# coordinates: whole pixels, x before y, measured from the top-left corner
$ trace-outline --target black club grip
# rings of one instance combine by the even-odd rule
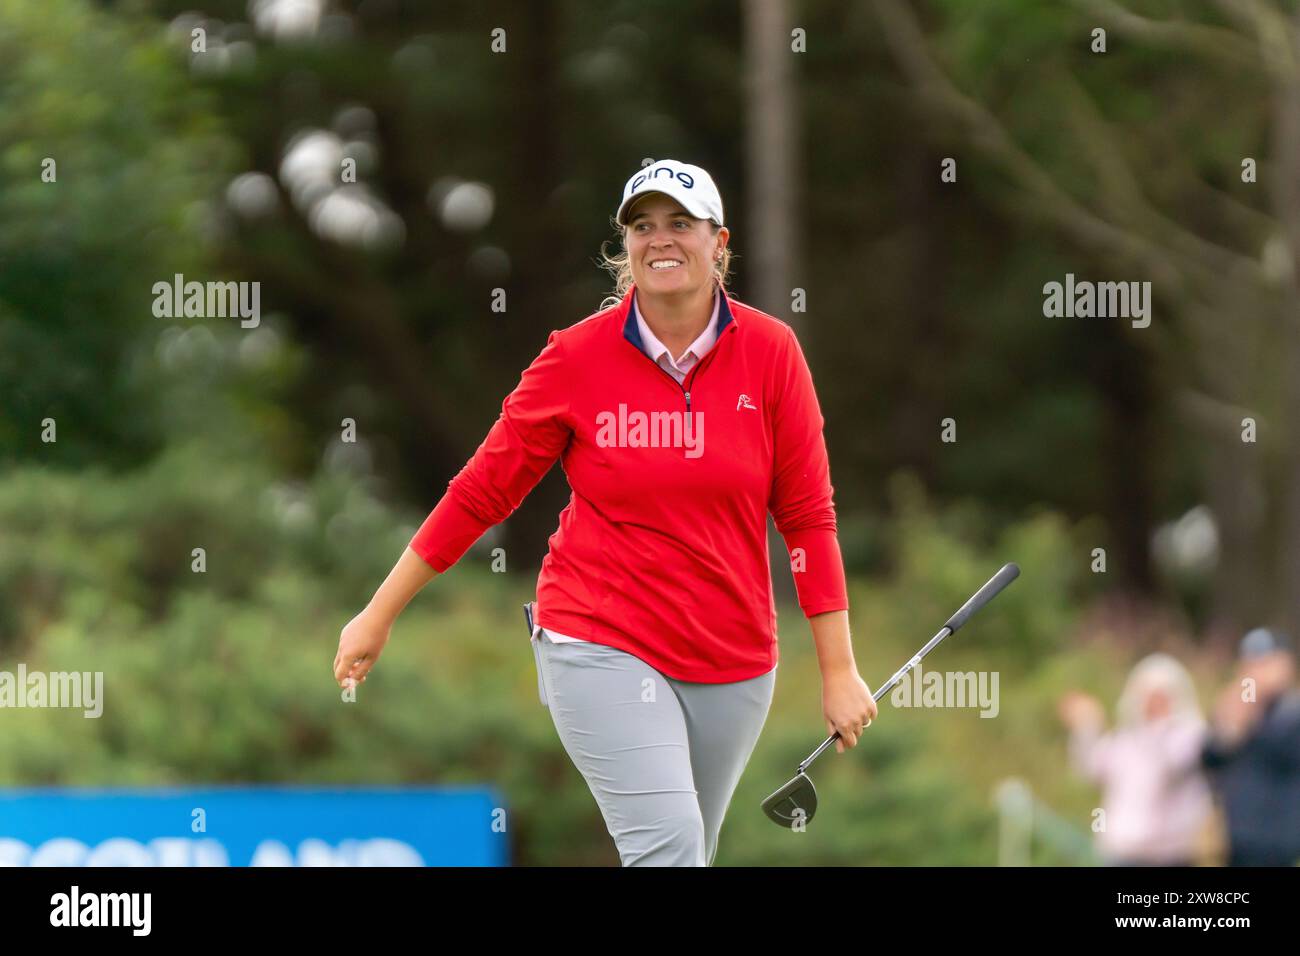
[[[1014,563],[1007,563],[951,617],[945,625],[953,633],[964,624],[966,620],[991,600],[1008,585],[1020,575],[1020,568]]]

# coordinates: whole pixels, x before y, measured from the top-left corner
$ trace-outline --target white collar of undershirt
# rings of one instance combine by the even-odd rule
[[[635,306],[635,292],[633,304],[639,331],[645,351],[653,360],[658,361],[661,356],[668,354],[669,360],[675,364],[685,358],[688,353],[694,353],[697,361],[703,357],[715,344],[718,336],[717,328],[720,308],[720,294],[715,283],[714,308],[709,322],[699,337],[678,357],[674,358],[653,333],[641,314],[641,310]]]

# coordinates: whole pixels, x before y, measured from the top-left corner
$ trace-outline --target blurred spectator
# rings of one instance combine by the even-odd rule
[[[1295,687],[1295,658],[1288,637],[1275,631],[1255,629],[1241,640],[1237,678],[1222,691],[1215,710],[1213,730],[1201,755],[1225,808],[1229,848],[1229,866],[1294,865],[1300,861],[1300,690]]]
[[[1069,747],[1071,761],[1078,773],[1101,786],[1104,817],[1096,837],[1101,858],[1109,865],[1194,865],[1206,828],[1212,823],[1213,799],[1198,762],[1207,732],[1190,675],[1174,657],[1159,652],[1142,659],[1132,670],[1118,703],[1118,727],[1104,734],[1105,714],[1099,701],[1078,691],[1063,695],[1059,707],[1060,718],[1071,731]]]

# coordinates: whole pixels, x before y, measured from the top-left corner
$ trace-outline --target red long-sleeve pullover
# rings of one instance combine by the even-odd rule
[[[409,543],[439,573],[453,565],[486,529],[508,517],[558,458],[573,490],[541,567],[537,589],[538,625],[629,652],[676,680],[709,683],[740,681],[771,671],[779,657],[766,531],[769,510],[786,543],[801,608],[807,617],[849,607],[839,546],[822,417],[807,362],[790,326],[727,295],[722,298],[717,342],[680,384],[642,350],[629,289],[622,302],[552,334],[503,404],[500,418]]]

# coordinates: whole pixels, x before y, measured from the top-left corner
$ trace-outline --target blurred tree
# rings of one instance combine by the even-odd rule
[[[781,317],[802,332],[799,314],[791,310],[793,279],[799,272],[799,241],[803,234],[804,218],[797,197],[799,178],[798,161],[802,148],[802,130],[794,72],[800,58],[792,54],[796,41],[792,36],[794,21],[787,0],[747,0],[744,6],[746,120],[748,196],[753,233],[748,243],[748,257],[753,264],[752,301],[758,308]]]
[[[41,4],[0,0],[0,333],[0,463],[33,456],[65,467],[130,466],[158,449],[166,434],[157,396],[160,381],[149,373],[149,356],[165,323],[152,315],[153,285],[201,260],[211,198],[229,158],[201,93],[175,94],[185,81],[147,21],[117,19],[76,0],[54,0]],[[43,442],[44,419],[54,419],[57,442]]]
[[[900,68],[940,124],[930,130],[944,142],[970,150],[1012,187],[1002,198],[1126,280],[1141,276],[1153,282],[1157,315],[1150,328],[1123,332],[1144,340],[1172,384],[1187,427],[1201,446],[1202,492],[1217,520],[1221,540],[1213,609],[1220,623],[1237,630],[1265,617],[1300,626],[1300,483],[1300,425],[1296,424],[1300,351],[1296,256],[1300,248],[1300,95],[1297,91],[1298,26],[1272,4],[1194,4],[1199,19],[1148,19],[1107,0],[1080,0],[1075,16],[1017,0],[970,7],[942,2],[943,23],[927,36],[915,8],[893,0],[874,0],[879,23]],[[1115,508],[1131,535],[1149,534],[1153,517],[1139,468],[1151,460],[1150,380],[1137,362],[1110,369],[1104,389]],[[1248,157],[1262,168],[1272,187],[1261,191],[1243,173]],[[1092,51],[1094,27],[1110,28],[1108,52]],[[1258,421],[1258,444],[1242,441],[1245,417]],[[1101,335],[1115,334],[1111,326],[1085,320]],[[1135,538],[1125,548],[1132,561],[1140,546]],[[1223,11],[1227,24],[1210,14],[1210,6]],[[998,47],[1015,34],[1014,51]],[[988,102],[1002,101],[1005,118]]]

